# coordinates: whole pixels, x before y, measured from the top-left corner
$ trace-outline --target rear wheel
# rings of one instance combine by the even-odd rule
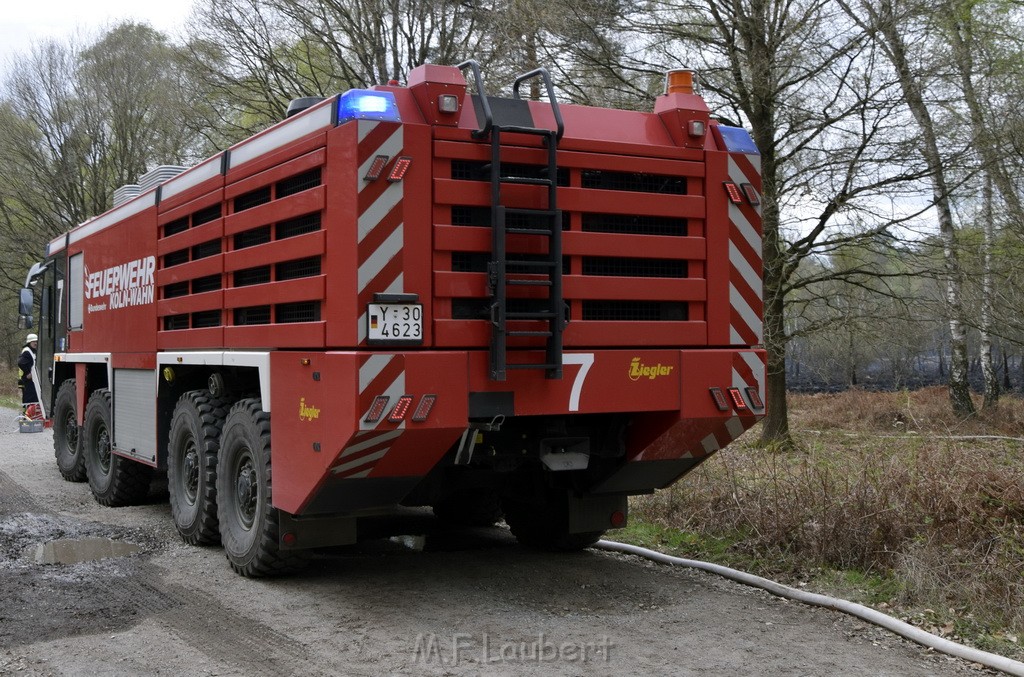
[[[546,550],[568,552],[584,549],[596,543],[604,534],[605,530],[569,533],[568,504],[564,490],[549,490],[544,496],[535,500],[517,499],[507,499],[502,503],[506,521],[511,531],[520,543],[527,546]]]
[[[433,506],[433,513],[442,521],[461,526],[481,527],[492,526],[502,518],[501,504],[496,494],[492,491],[484,489],[475,489],[465,491],[447,496]]]
[[[223,402],[204,391],[191,391],[183,394],[176,405],[170,426],[168,462],[168,485],[172,518],[176,528],[185,542],[194,545],[215,544],[219,539],[216,494],[216,471],[220,437],[226,413]]]
[[[86,468],[77,416],[77,401],[76,380],[66,380],[60,387],[54,402],[53,417],[53,434],[56,463],[60,473],[65,480],[82,483],[86,478]]]
[[[222,544],[232,568],[242,576],[257,577],[287,573],[305,562],[301,552],[280,550],[279,541],[279,511],[272,506],[270,415],[264,412],[258,399],[245,399],[236,403],[227,415],[223,428],[217,466],[217,504]]]
[[[152,471],[150,467],[112,453],[111,396],[108,389],[98,389],[90,397],[84,415],[83,449],[89,485],[96,501],[102,505],[113,507],[137,504],[147,497]]]

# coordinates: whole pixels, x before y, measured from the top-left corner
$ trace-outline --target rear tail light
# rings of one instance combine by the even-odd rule
[[[730,407],[728,402],[721,388],[715,387],[710,388],[710,393],[714,401],[717,408],[721,411],[728,411]]]
[[[749,183],[741,183],[741,188],[748,202],[753,206],[757,206],[761,203],[759,197],[753,185]]]
[[[377,180],[380,176],[383,170],[390,158],[388,155],[377,155],[371,165],[364,177],[364,180],[370,182]]]
[[[738,205],[743,203],[743,196],[738,186],[732,182],[724,182],[723,184],[726,190],[729,200],[734,204]]]
[[[763,402],[757,389],[753,387],[748,387],[744,389],[751,402],[753,408],[760,410],[764,408]]]
[[[422,397],[413,415],[412,420],[416,422],[422,422],[427,419],[436,401],[437,395],[429,394]]]
[[[412,161],[412,157],[399,157],[396,161],[387,179],[389,182],[393,183],[402,181],[410,166]]]
[[[364,419],[365,422],[375,423],[380,420],[387,405],[391,397],[384,395],[375,397],[374,401]]]
[[[748,409],[748,407],[739,388],[728,388],[728,392],[736,409],[739,410],[744,411]]]
[[[403,395],[398,400],[388,417],[388,421],[394,423],[401,422],[405,417],[410,407],[414,397],[410,395]]]

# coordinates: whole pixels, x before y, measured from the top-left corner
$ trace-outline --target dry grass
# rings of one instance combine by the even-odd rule
[[[770,453],[742,440],[705,463],[682,482],[654,496],[636,500],[633,513],[643,520],[693,535],[687,544],[700,555],[791,579],[826,578],[822,571],[856,572],[859,583],[876,589],[864,591],[866,600],[906,609],[942,609],[942,624],[953,621],[960,632],[1011,637],[1024,633],[1024,446],[1024,403],[1014,397],[1003,400],[998,411],[961,423],[952,416],[944,389],[928,389],[912,393],[870,393],[858,391],[835,395],[794,395],[791,400],[793,427],[801,450],[788,453]]]

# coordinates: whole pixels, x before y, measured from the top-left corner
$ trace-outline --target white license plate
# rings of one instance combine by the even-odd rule
[[[367,321],[367,337],[369,342],[423,342],[423,309],[421,304],[368,304]]]

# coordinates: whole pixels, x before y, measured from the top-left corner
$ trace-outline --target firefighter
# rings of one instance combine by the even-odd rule
[[[22,390],[22,404],[28,409],[37,404],[38,398],[36,387],[32,377],[32,368],[35,362],[38,337],[35,333],[29,333],[26,338],[26,343],[22,350],[18,361],[19,373],[19,386]]]

